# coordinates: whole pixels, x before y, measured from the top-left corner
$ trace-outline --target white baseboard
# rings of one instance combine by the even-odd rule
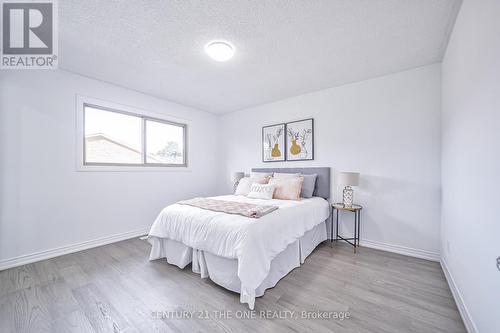
[[[451,291],[460,314],[464,323],[466,329],[468,333],[477,333],[478,331],[476,326],[464,301],[460,291],[453,278],[444,259],[445,258],[441,258],[440,263]]]
[[[149,228],[145,228],[103,237],[96,239],[60,247],[39,252],[25,255],[9,259],[0,260],[0,271],[10,268],[48,259],[59,256],[84,250],[128,239],[145,235],[149,232]]]
[[[397,245],[394,245],[376,241],[364,239],[360,239],[360,246],[362,246],[376,249],[391,252],[409,256],[429,260],[439,262],[440,260],[440,253],[434,252]]]

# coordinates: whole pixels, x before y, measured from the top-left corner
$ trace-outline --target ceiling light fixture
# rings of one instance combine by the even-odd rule
[[[205,51],[210,57],[216,61],[221,62],[227,61],[228,60],[232,58],[234,54],[234,49],[232,45],[227,42],[221,41],[213,41],[206,45],[205,50]]]

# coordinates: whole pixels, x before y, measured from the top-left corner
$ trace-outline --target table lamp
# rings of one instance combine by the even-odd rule
[[[344,207],[351,208],[353,204],[353,190],[351,186],[359,186],[359,173],[351,172],[340,172],[338,175],[338,183],[345,186],[343,190],[343,201]]]
[[[245,176],[244,172],[235,172],[231,173],[231,180],[233,183],[233,193],[235,193],[235,192],[240,180]]]

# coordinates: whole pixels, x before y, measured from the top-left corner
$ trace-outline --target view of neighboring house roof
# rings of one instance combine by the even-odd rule
[[[86,162],[113,163],[120,161],[124,163],[135,163],[140,164],[142,161],[142,154],[140,150],[136,149],[130,145],[102,133],[96,133],[85,136],[85,140]],[[162,163],[163,161],[150,154],[147,154],[148,162]]]

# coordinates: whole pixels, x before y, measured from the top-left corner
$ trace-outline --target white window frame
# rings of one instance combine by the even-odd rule
[[[191,124],[188,120],[182,119],[148,111],[137,108],[92,97],[76,94],[76,167],[77,171],[119,171],[123,172],[134,171],[191,171],[189,164],[190,159],[189,152],[188,130]],[[144,138],[142,145],[143,152],[145,152],[145,124],[147,120],[184,127],[184,164],[163,164],[153,163],[133,164],[109,163],[85,163],[85,153],[84,110],[86,106],[94,107],[106,111],[114,112],[139,117],[142,119],[142,138]]]

